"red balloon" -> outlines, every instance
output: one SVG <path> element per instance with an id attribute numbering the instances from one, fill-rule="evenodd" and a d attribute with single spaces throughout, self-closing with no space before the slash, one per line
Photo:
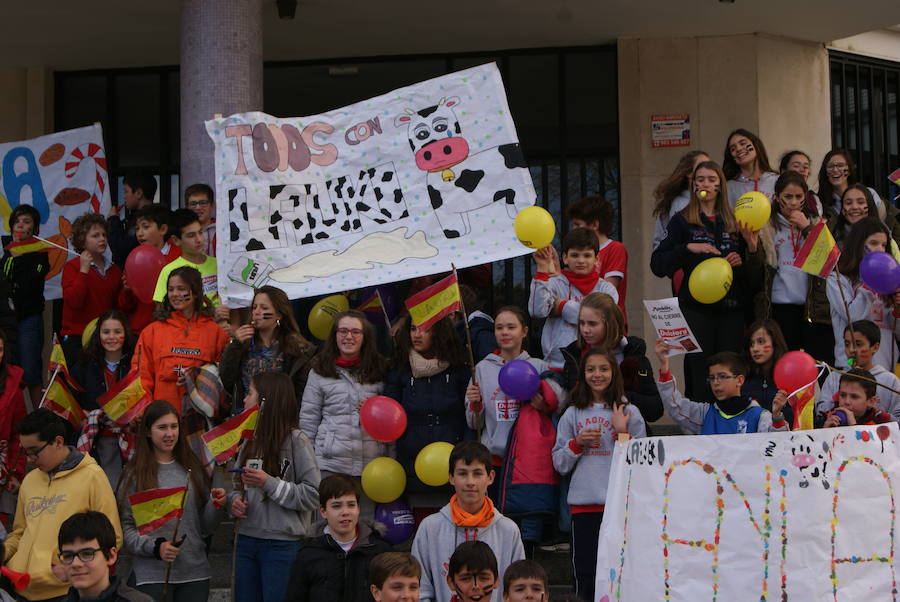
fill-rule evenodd
<path id="1" fill-rule="evenodd" d="M 778 388 L 791 394 L 814 381 L 818 375 L 818 371 L 814 358 L 804 351 L 789 351 L 776 364 L 774 371 L 774 380 Z"/>
<path id="2" fill-rule="evenodd" d="M 396 401 L 385 396 L 378 395 L 365 400 L 360 409 L 360 421 L 363 428 L 373 439 L 382 442 L 391 442 L 396 440 L 405 432 L 407 424 L 407 417 L 404 408 Z"/>
<path id="3" fill-rule="evenodd" d="M 160 272 L 167 262 L 160 250 L 153 246 L 146 244 L 142 244 L 135 248 L 128 256 L 125 263 L 125 273 L 128 285 L 139 300 L 145 303 L 151 303 Z"/>

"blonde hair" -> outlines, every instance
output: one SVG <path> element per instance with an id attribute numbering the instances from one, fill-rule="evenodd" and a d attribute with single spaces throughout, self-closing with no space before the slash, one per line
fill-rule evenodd
<path id="1" fill-rule="evenodd" d="M 733 208 L 729 200 L 725 176 L 720 166 L 713 161 L 705 161 L 697 165 L 694 171 L 694 180 L 696 180 L 696 174 L 701 169 L 713 170 L 719 176 L 719 188 L 715 207 L 716 215 L 721 217 L 727 232 L 733 233 L 738 231 L 737 221 L 734 216 Z M 703 226 L 701 215 L 701 204 L 695 188 L 691 188 L 689 205 L 681 212 L 688 223 L 697 226 Z"/>
<path id="2" fill-rule="evenodd" d="M 580 303 L 579 316 L 580 322 L 581 312 L 586 308 L 591 309 L 599 313 L 605 326 L 605 335 L 603 343 L 599 348 L 605 351 L 610 351 L 616 348 L 624 335 L 625 331 L 624 317 L 619 307 L 609 294 L 598 292 L 593 292 L 583 298 Z M 586 345 L 579 326 L 577 337 L 579 345 L 582 349 Z"/>

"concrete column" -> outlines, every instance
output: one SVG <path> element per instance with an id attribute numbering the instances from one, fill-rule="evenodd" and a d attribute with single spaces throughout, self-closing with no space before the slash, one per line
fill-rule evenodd
<path id="1" fill-rule="evenodd" d="M 226 116 L 238 112 L 262 110 L 263 93 L 262 32 L 262 0 L 182 0 L 180 81 L 181 103 L 181 192 L 192 183 L 206 183 L 214 187 L 213 145 L 206 132 L 204 122 L 218 113 Z"/>

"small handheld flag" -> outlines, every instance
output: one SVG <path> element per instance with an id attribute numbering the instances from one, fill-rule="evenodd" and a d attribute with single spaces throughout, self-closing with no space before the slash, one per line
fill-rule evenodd
<path id="1" fill-rule="evenodd" d="M 84 413 L 80 405 L 63 379 L 54 378 L 48 386 L 41 407 L 46 407 L 61 417 L 72 423 L 76 429 L 80 428 L 82 422 L 84 418 Z"/>
<path id="2" fill-rule="evenodd" d="M 85 391 L 70 375 L 65 356 L 56 334 L 53 334 L 53 344 L 48 362 L 48 370 L 62 376 L 67 382 L 71 389 L 82 392 Z"/>
<path id="3" fill-rule="evenodd" d="M 128 374 L 105 393 L 97 398 L 97 402 L 108 416 L 115 422 L 121 425 L 126 425 L 142 413 L 144 409 L 152 400 L 142 387 L 139 372 L 133 368 Z"/>
<path id="4" fill-rule="evenodd" d="M 137 493 L 128 496 L 136 526 L 140 535 L 147 535 L 168 522 L 174 518 L 179 517 L 182 513 L 184 498 L 187 492 L 186 486 L 171 488 L 155 489 Z"/>
<path id="5" fill-rule="evenodd" d="M 406 306 L 413 322 L 418 329 L 427 330 L 437 321 L 455 311 L 460 310 L 460 294 L 456 274 L 454 273 L 414 295 L 405 301 Z"/>
<path id="6" fill-rule="evenodd" d="M 14 258 L 32 252 L 45 252 L 56 247 L 56 245 L 35 237 L 30 237 L 19 241 L 10 243 L 5 247 Z"/>
<path id="7" fill-rule="evenodd" d="M 795 259 L 793 266 L 813 275 L 824 278 L 829 276 L 839 260 L 841 253 L 831 233 L 826 226 L 824 221 L 820 221 L 810 232 Z"/>
<path id="8" fill-rule="evenodd" d="M 224 463 L 236 454 L 238 445 L 241 440 L 253 438 L 259 414 L 259 406 L 254 406 L 202 435 L 203 440 L 210 453 L 217 463 Z"/>

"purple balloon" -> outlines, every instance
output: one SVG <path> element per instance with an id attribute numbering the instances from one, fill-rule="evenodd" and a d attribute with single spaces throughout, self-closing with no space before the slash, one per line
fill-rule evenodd
<path id="1" fill-rule="evenodd" d="M 382 539 L 392 544 L 398 544 L 409 539 L 415 532 L 415 522 L 413 514 L 409 506 L 402 497 L 392 502 L 376 504 L 375 513 L 375 521 L 384 525 L 385 529 Z"/>
<path id="2" fill-rule="evenodd" d="M 884 252 L 870 252 L 860 262 L 859 271 L 860 277 L 869 288 L 879 294 L 888 295 L 894 294 L 898 289 L 900 274 L 900 267 L 892 255 Z"/>
<path id="3" fill-rule="evenodd" d="M 527 361 L 517 359 L 511 361 L 501 368 L 499 375 L 499 386 L 508 397 L 521 401 L 528 401 L 537 393 L 540 386 L 540 378 L 537 369 Z"/>

